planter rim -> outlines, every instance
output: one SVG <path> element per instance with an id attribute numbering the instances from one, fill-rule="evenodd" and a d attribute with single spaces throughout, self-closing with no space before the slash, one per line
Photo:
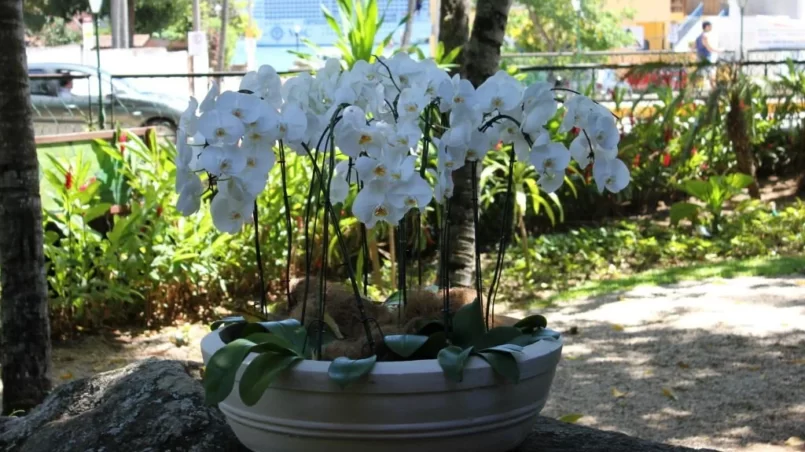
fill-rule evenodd
<path id="1" fill-rule="evenodd" d="M 343 392 L 402 393 L 420 393 L 424 391 L 465 390 L 488 386 L 499 385 L 506 382 L 495 373 L 486 361 L 474 355 L 467 363 L 464 370 L 463 382 L 454 382 L 447 379 L 436 359 L 408 361 L 378 362 L 365 378 L 343 389 L 328 378 L 329 361 L 303 360 L 279 377 L 271 386 L 272 388 L 298 390 L 317 392 L 330 392 L 336 389 Z M 557 340 L 541 340 L 524 348 L 517 358 L 520 371 L 520 380 L 532 378 L 554 370 L 560 358 L 563 344 L 561 337 Z M 205 363 L 213 353 L 225 345 L 219 336 L 220 330 L 215 330 L 206 335 L 201 342 Z M 240 374 L 258 354 L 252 353 L 241 364 L 236 381 L 240 381 Z"/>

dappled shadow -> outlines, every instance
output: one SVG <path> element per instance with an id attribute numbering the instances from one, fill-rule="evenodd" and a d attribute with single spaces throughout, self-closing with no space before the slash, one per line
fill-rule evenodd
<path id="1" fill-rule="evenodd" d="M 584 415 L 578 423 L 619 431 L 645 439 L 688 446 L 738 450 L 747 445 L 760 444 L 762 449 L 783 444 L 790 436 L 805 438 L 805 288 L 791 281 L 756 278 L 743 278 L 719 283 L 685 283 L 668 287 L 641 288 L 618 296 L 609 296 L 556 306 L 544 312 L 552 327 L 564 332 L 566 344 L 549 402 L 542 414 L 553 417 L 576 413 Z"/>

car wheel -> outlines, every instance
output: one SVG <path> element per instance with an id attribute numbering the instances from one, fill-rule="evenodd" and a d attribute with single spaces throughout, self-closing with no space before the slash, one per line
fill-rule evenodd
<path id="1" fill-rule="evenodd" d="M 175 125 L 171 121 L 164 119 L 152 119 L 146 122 L 146 126 L 150 127 L 154 127 L 156 130 L 157 138 L 170 140 L 171 142 L 175 142 L 177 129 Z"/>

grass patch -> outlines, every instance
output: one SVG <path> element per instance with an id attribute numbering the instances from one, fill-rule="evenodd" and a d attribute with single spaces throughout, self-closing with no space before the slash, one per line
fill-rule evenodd
<path id="1" fill-rule="evenodd" d="M 599 296 L 611 293 L 629 290 L 638 286 L 671 284 L 687 280 L 700 280 L 719 277 L 724 278 L 731 278 L 745 276 L 775 276 L 788 275 L 805 272 L 805 256 L 790 256 L 786 257 L 776 257 L 756 258 L 733 260 L 710 264 L 700 264 L 688 266 L 666 268 L 651 270 L 617 279 L 607 280 L 590 281 L 576 288 L 558 292 L 544 300 L 537 302 L 534 307 L 543 307 L 558 301 Z"/>

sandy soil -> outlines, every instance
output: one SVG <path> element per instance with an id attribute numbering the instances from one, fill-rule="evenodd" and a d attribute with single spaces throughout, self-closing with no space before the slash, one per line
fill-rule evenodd
<path id="1" fill-rule="evenodd" d="M 553 417 L 580 414 L 579 424 L 619 431 L 643 438 L 680 445 L 735 451 L 805 451 L 805 278 L 745 278 L 683 283 L 666 287 L 641 287 L 628 292 L 562 304 L 544 311 L 550 326 L 564 332 L 566 344 L 549 401 L 542 414 Z"/>
<path id="2" fill-rule="evenodd" d="M 707 447 L 730 451 L 805 452 L 805 277 L 783 278 L 744 278 L 683 283 L 664 287 L 640 287 L 625 293 L 560 304 L 543 311 L 552 327 L 566 334 L 564 353 L 544 415 L 557 417 L 574 414 L 582 415 L 578 423 L 658 441 L 696 447 Z M 88 337 L 74 343 L 54 347 L 54 380 L 57 385 L 151 356 L 175 359 L 201 360 L 198 342 L 208 330 L 204 325 L 192 324 L 150 332 L 117 332 L 104 337 Z"/>

